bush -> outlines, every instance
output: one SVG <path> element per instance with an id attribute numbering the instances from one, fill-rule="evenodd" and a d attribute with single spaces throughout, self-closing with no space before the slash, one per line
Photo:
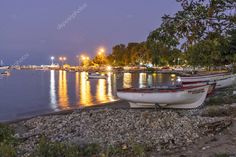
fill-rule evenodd
<path id="1" fill-rule="evenodd" d="M 225 153 L 221 153 L 219 154 L 215 154 L 215 157 L 229 157 L 231 156 Z"/>
<path id="2" fill-rule="evenodd" d="M 45 137 L 42 137 L 35 151 L 31 156 L 34 157 L 92 157 L 90 156 L 99 157 L 110 157 L 117 156 L 140 157 L 144 157 L 145 155 L 145 150 L 146 150 L 144 146 L 136 144 L 128 148 L 129 147 L 117 146 L 110 146 L 106 149 L 105 150 L 97 144 L 89 144 L 82 147 L 81 147 L 74 145 L 69 144 L 65 144 L 58 142 L 51 142 L 47 141 Z"/>
<path id="3" fill-rule="evenodd" d="M 14 131 L 9 127 L 7 125 L 1 124 L 0 125 L 0 157 L 15 157 L 16 155 L 16 151 L 14 147 L 16 143 L 16 140 L 13 135 L 14 135 Z"/>
<path id="4" fill-rule="evenodd" d="M 101 150 L 99 146 L 95 144 L 90 144 L 85 146 L 81 148 L 79 146 L 57 142 L 50 142 L 44 137 L 42 137 L 39 142 L 38 146 L 35 151 L 32 155 L 33 157 L 37 156 L 35 157 L 77 157 L 92 156 L 97 155 L 99 154 Z"/>
<path id="5" fill-rule="evenodd" d="M 95 144 L 90 144 L 86 146 L 81 149 L 82 155 L 87 156 L 91 156 L 97 154 L 99 154 L 101 151 L 101 147 L 99 145 Z"/>
<path id="6" fill-rule="evenodd" d="M 15 143 L 16 141 L 13 135 L 14 135 L 14 131 L 8 126 L 3 124 L 0 124 L 0 143 L 5 143 L 9 144 L 11 143 Z"/>
<path id="7" fill-rule="evenodd" d="M 142 157 L 146 156 L 146 147 L 142 145 L 138 144 L 132 144 L 129 148 L 125 146 L 125 149 L 124 146 L 109 146 L 107 149 L 105 155 L 106 153 L 105 157 L 122 156 L 127 157 L 125 156 L 130 157 Z"/>
<path id="8" fill-rule="evenodd" d="M 16 152 L 14 147 L 11 145 L 3 143 L 0 143 L 0 157 L 15 157 L 16 156 Z"/>
<path id="9" fill-rule="evenodd" d="M 36 150 L 33 154 L 33 156 L 42 157 L 76 157 L 80 155 L 79 149 L 76 146 L 63 144 L 58 142 L 48 142 L 45 137 L 42 137 L 40 140 L 39 144 Z"/>
<path id="10" fill-rule="evenodd" d="M 133 150 L 135 156 L 140 157 L 144 157 L 145 155 L 146 148 L 142 145 L 136 144 L 132 146 L 132 150 Z"/>

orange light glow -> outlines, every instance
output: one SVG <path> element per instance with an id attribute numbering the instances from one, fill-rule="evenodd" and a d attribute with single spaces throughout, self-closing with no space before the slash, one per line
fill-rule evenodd
<path id="1" fill-rule="evenodd" d="M 123 88 L 131 88 L 132 86 L 132 74 L 130 73 L 124 73 L 123 82 Z"/>
<path id="2" fill-rule="evenodd" d="M 143 88 L 147 86 L 147 74 L 145 73 L 140 73 L 139 76 L 139 88 Z"/>
<path id="3" fill-rule="evenodd" d="M 106 80 L 104 79 L 99 79 L 98 82 L 96 92 L 96 97 L 99 102 L 102 103 L 108 102 L 108 98 L 106 94 L 106 86 L 107 88 L 106 84 Z"/>
<path id="4" fill-rule="evenodd" d="M 92 100 L 91 90 L 90 81 L 87 80 L 87 74 L 86 72 L 82 72 L 80 75 L 80 100 L 79 104 L 83 106 L 91 106 L 93 105 Z"/>
<path id="5" fill-rule="evenodd" d="M 59 81 L 58 88 L 59 92 L 58 90 L 59 103 L 59 107 L 62 109 L 68 109 L 69 107 L 68 93 L 67 84 L 67 72 L 65 71 L 61 71 L 60 69 L 59 74 Z"/>

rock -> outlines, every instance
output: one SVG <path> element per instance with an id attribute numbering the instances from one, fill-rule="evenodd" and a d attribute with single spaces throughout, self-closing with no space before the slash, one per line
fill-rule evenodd
<path id="1" fill-rule="evenodd" d="M 234 103 L 230 105 L 230 107 L 235 108 L 236 108 L 236 103 Z"/>
<path id="2" fill-rule="evenodd" d="M 170 110 L 162 110 L 158 111 L 152 110 L 139 110 L 117 109 L 99 109 L 95 110 L 77 110 L 77 111 L 67 115 L 54 115 L 41 117 L 37 117 L 32 119 L 20 122 L 16 125 L 21 125 L 30 128 L 26 132 L 18 133 L 20 137 L 25 137 L 24 142 L 19 147 L 19 151 L 29 153 L 38 145 L 36 145 L 43 134 L 48 140 L 76 144 L 81 146 L 86 144 L 95 143 L 105 148 L 110 145 L 117 146 L 122 146 L 121 149 L 128 149 L 129 146 L 135 144 L 140 144 L 151 148 L 155 148 L 157 151 L 166 150 L 166 151 L 181 148 L 194 142 L 197 138 L 201 137 L 202 133 L 208 135 L 212 133 L 218 132 L 230 125 L 232 123 L 224 118 L 210 118 L 180 114 Z"/>
<path id="3" fill-rule="evenodd" d="M 198 126 L 201 128 L 204 128 L 204 133 L 202 134 L 214 134 L 219 132 L 226 128 L 232 124 L 232 120 L 230 119 L 225 119 L 227 120 L 222 120 L 211 123 L 206 123 L 202 125 Z"/>

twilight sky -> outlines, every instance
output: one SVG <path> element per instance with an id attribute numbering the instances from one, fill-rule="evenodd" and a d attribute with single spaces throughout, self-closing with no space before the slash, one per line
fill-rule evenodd
<path id="1" fill-rule="evenodd" d="M 68 57 L 68 62 L 73 64 L 76 60 L 75 56 L 83 52 L 87 52 L 91 57 L 95 55 L 98 47 L 103 46 L 107 48 L 107 53 L 111 53 L 112 47 L 117 44 L 123 43 L 144 41 L 150 32 L 159 26 L 161 22 L 161 17 L 165 14 L 174 14 L 179 8 L 179 4 L 174 0 L 120 0 L 118 1 L 106 0 L 24 0 L 0 0 L 0 61 L 2 58 L 5 64 L 13 64 L 24 55 L 28 53 L 29 57 L 21 64 L 48 64 L 50 61 L 49 57 L 54 56 L 56 57 L 62 55 Z M 57 26 L 64 23 L 62 28 Z"/>

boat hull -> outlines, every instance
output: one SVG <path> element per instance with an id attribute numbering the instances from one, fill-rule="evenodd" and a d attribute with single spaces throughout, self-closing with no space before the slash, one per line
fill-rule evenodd
<path id="1" fill-rule="evenodd" d="M 229 87 L 233 85 L 234 83 L 235 85 L 236 80 L 236 76 L 232 76 L 230 77 L 225 79 L 219 80 L 216 81 L 217 85 L 216 83 L 216 89 L 220 89 Z"/>
<path id="2" fill-rule="evenodd" d="M 9 66 L 3 66 L 1 67 L 0 65 L 0 70 L 5 70 L 9 69 Z"/>
<path id="3" fill-rule="evenodd" d="M 209 75 L 209 77 L 205 76 L 193 77 L 181 77 L 180 80 L 183 85 L 183 86 L 187 87 L 188 86 L 195 86 L 196 84 L 200 85 L 202 84 L 206 84 L 208 82 L 214 82 L 216 83 L 216 87 L 214 88 L 218 89 L 225 88 L 232 86 L 236 81 L 236 75 L 223 75 L 217 74 L 219 75 Z"/>
<path id="4" fill-rule="evenodd" d="M 192 88 L 186 90 L 182 90 L 174 92 L 155 92 L 151 93 L 139 92 L 118 92 L 117 94 L 119 98 L 126 100 L 130 102 L 130 107 L 133 108 L 143 108 L 143 107 L 147 108 L 151 107 L 155 107 L 155 105 L 160 106 L 164 108 L 196 108 L 202 105 L 207 95 L 209 87 L 209 85 L 205 85 L 200 87 Z"/>

